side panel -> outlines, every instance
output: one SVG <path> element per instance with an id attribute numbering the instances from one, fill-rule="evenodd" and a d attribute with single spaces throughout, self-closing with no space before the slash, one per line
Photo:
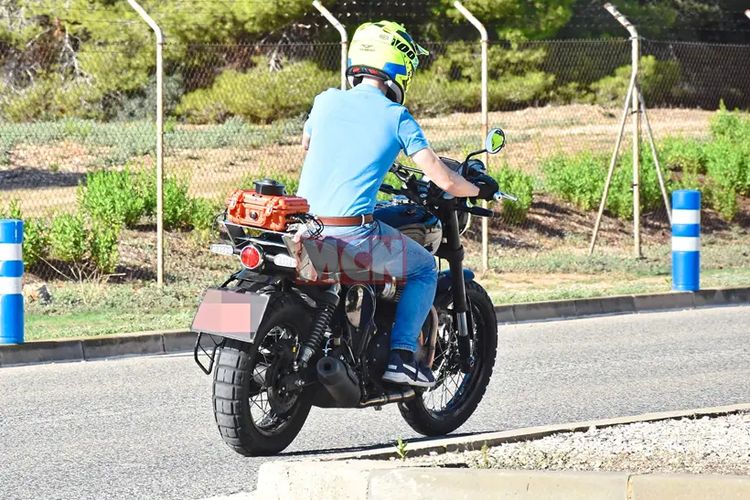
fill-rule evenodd
<path id="1" fill-rule="evenodd" d="M 244 293 L 223 289 L 208 289 L 197 311 L 190 330 L 195 332 L 230 338 L 251 343 L 253 342 L 268 304 L 269 296 L 250 292 Z"/>

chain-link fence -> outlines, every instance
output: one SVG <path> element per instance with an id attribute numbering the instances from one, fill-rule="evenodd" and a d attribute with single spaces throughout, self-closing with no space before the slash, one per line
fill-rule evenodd
<path id="1" fill-rule="evenodd" d="M 506 190 L 520 196 L 519 204 L 504 203 L 501 217 L 491 222 L 490 273 L 483 278 L 501 302 L 669 289 L 669 228 L 646 140 L 641 149 L 644 260 L 633 260 L 632 256 L 632 157 L 628 126 L 598 247 L 591 259 L 586 254 L 631 71 L 628 40 L 602 39 L 490 44 L 490 125 L 505 128 L 509 144 L 488 166 Z M 28 272 L 44 281 L 107 275 L 110 281 L 152 281 L 155 269 L 154 196 L 153 48 L 135 54 L 129 44 L 91 47 L 81 58 L 59 50 L 59 44 L 48 50 L 38 47 L 36 69 L 20 75 L 17 53 L 0 53 L 4 76 L 0 130 L 0 208 L 7 214 L 22 213 L 33 236 L 26 255 L 36 255 Z M 303 122 L 316 94 L 339 83 L 339 43 L 292 43 L 283 39 L 277 43 L 221 45 L 166 43 L 165 220 L 167 227 L 167 283 L 205 285 L 217 281 L 228 265 L 215 263 L 203 248 L 210 237 L 209 221 L 231 190 L 264 176 L 280 178 L 293 192 L 304 157 L 299 142 Z M 704 190 L 704 284 L 712 287 L 747 283 L 750 176 L 743 115 L 715 111 L 723 100 L 727 107 L 750 108 L 750 45 L 727 45 L 644 40 L 642 47 L 640 83 L 669 189 L 694 186 Z M 421 67 L 407 101 L 438 154 L 458 158 L 481 145 L 479 42 L 425 43 L 431 54 Z M 99 84 L 115 72 L 119 63 L 134 73 L 116 92 L 101 93 Z M 466 242 L 471 263 L 479 264 L 478 221 Z M 723 177 L 738 179 L 731 186 Z"/>

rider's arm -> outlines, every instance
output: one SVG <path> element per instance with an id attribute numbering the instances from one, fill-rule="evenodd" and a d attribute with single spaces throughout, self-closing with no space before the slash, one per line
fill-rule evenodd
<path id="1" fill-rule="evenodd" d="M 454 196 L 459 197 L 473 197 L 477 196 L 479 192 L 479 188 L 465 179 L 460 175 L 448 168 L 440 159 L 431 148 L 427 147 L 416 152 L 411 157 L 417 166 L 439 187 Z"/>

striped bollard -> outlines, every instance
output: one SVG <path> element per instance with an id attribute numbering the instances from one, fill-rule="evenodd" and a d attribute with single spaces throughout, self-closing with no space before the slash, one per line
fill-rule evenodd
<path id="1" fill-rule="evenodd" d="M 19 220 L 0 219 L 0 344 L 19 344 L 24 342 L 24 301 L 22 293 L 22 277 L 24 269 L 22 258 L 23 222 Z"/>
<path id="2" fill-rule="evenodd" d="M 700 215 L 701 193 L 696 190 L 677 190 L 672 193 L 672 268 L 673 290 L 678 291 L 698 291 L 700 279 Z"/>

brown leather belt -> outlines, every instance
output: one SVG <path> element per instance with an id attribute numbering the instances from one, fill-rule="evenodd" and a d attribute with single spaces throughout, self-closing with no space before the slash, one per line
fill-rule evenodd
<path id="1" fill-rule="evenodd" d="M 355 226 L 362 226 L 370 223 L 374 221 L 372 214 L 365 214 L 367 215 L 353 216 L 334 216 L 328 217 L 320 216 L 316 217 L 326 226 L 338 227 Z"/>

